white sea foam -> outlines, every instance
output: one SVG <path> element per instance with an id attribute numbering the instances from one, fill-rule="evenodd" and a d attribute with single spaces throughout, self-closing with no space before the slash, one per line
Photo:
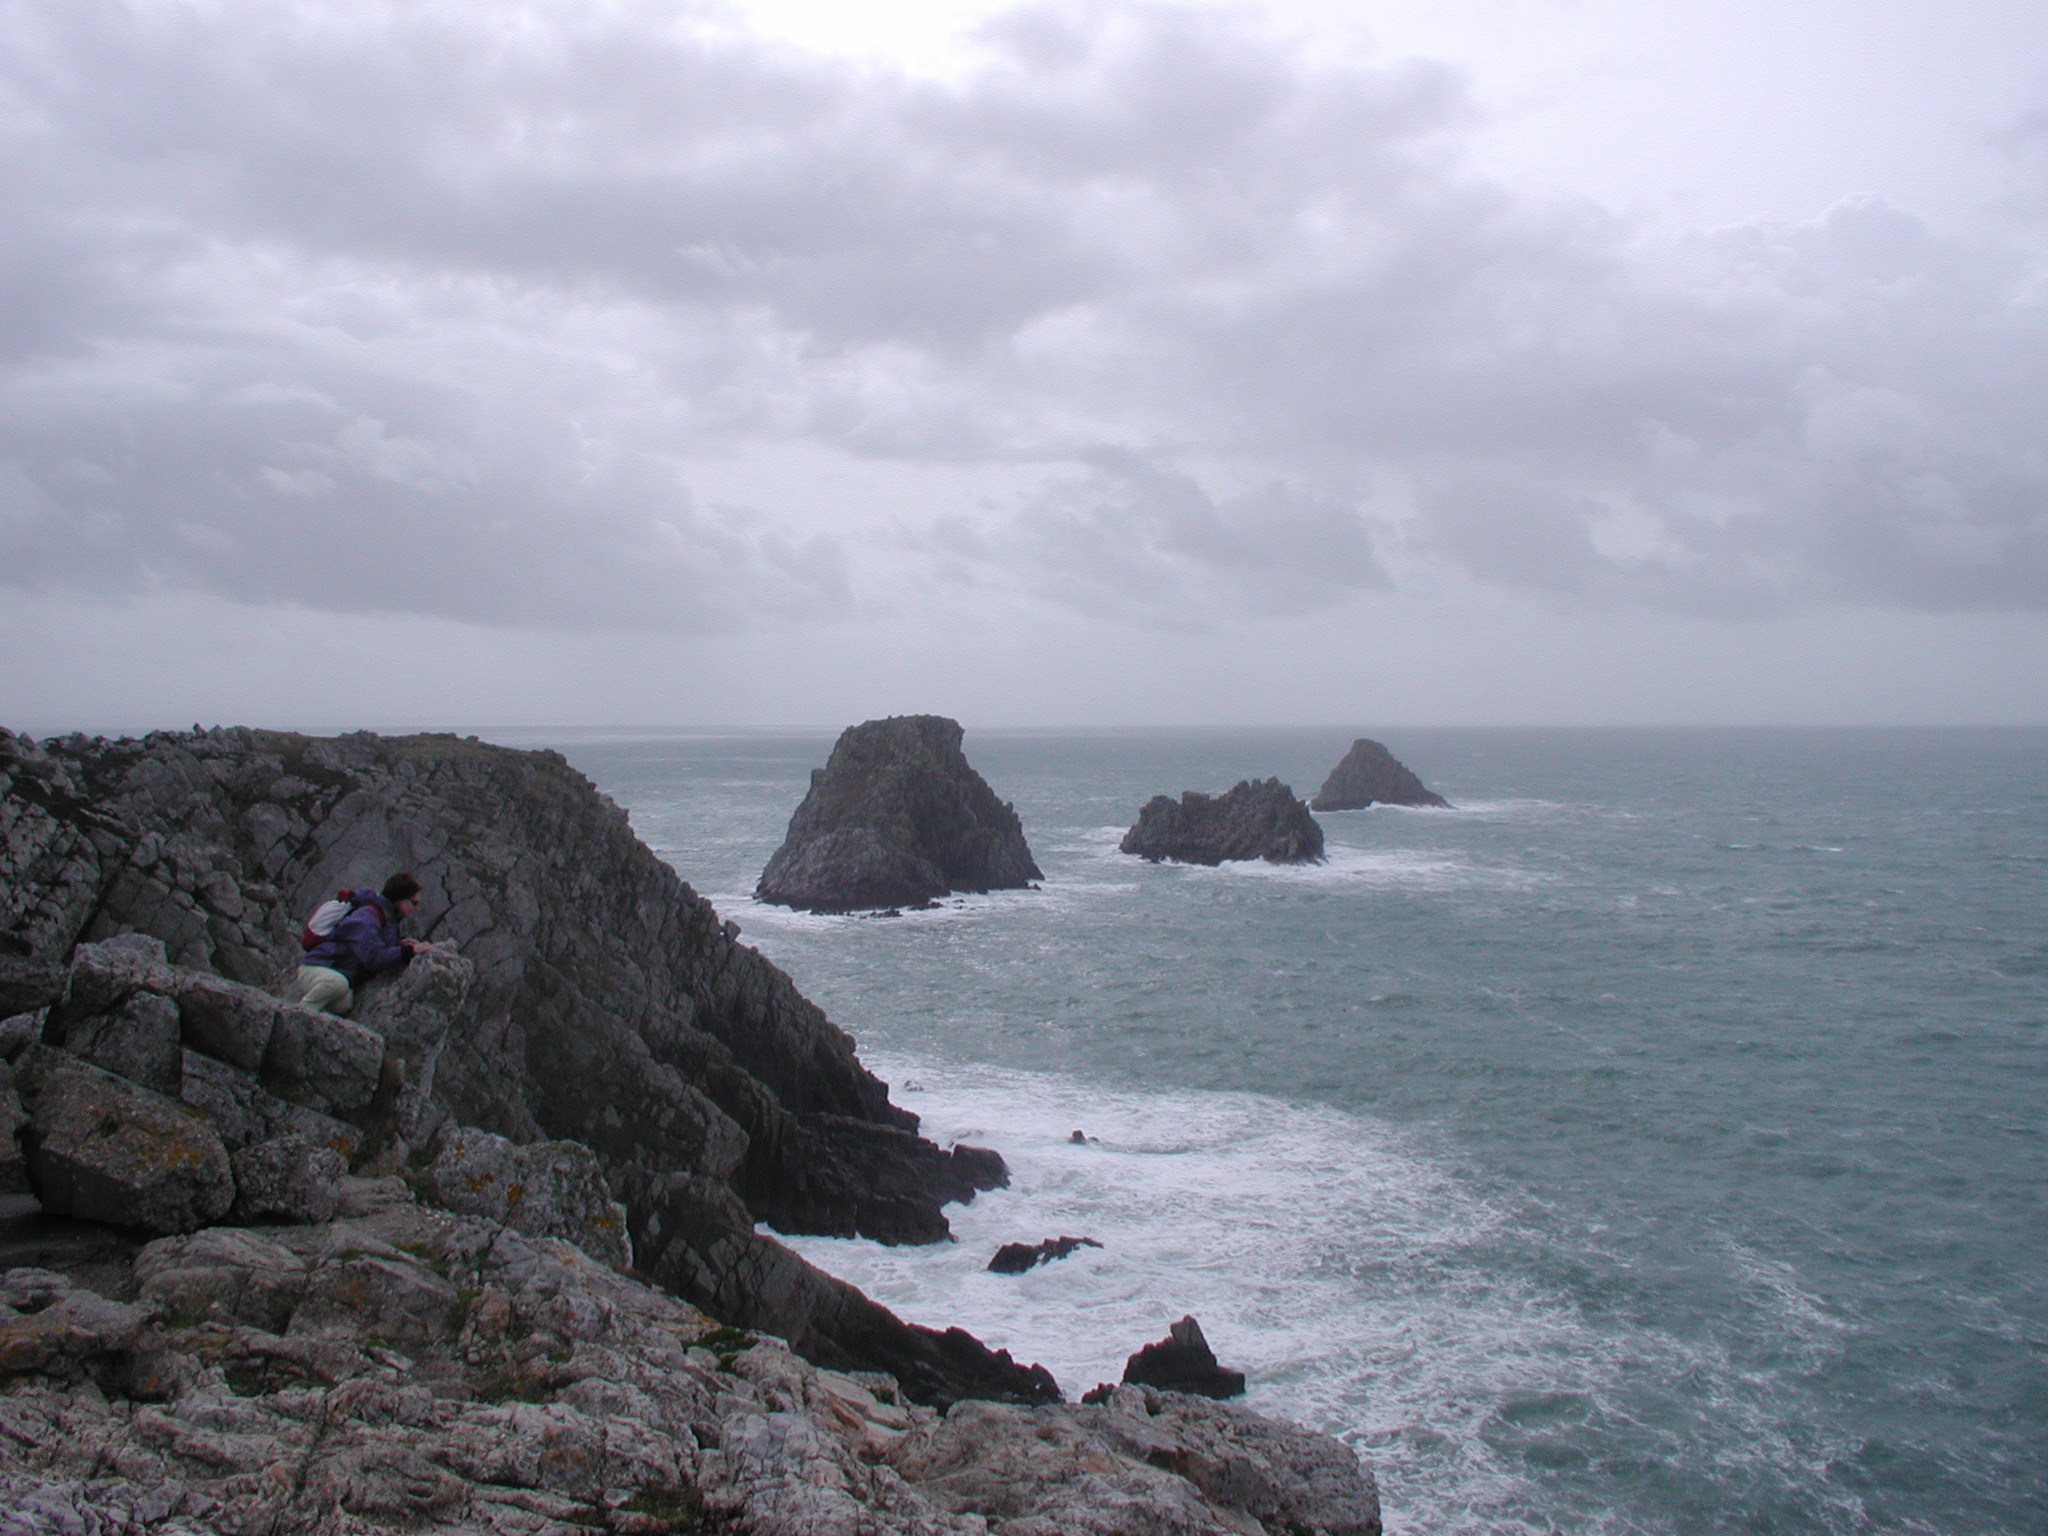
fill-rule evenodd
<path id="1" fill-rule="evenodd" d="M 1012 1185 L 949 1211 L 958 1242 L 925 1249 L 819 1238 L 784 1239 L 801 1253 L 917 1323 L 964 1326 L 990 1344 L 1049 1367 L 1070 1396 L 1120 1376 L 1125 1357 L 1186 1312 L 1196 1315 L 1223 1363 L 1247 1371 L 1251 1406 L 1323 1428 L 1355 1444 L 1380 1473 L 1392 1528 L 1451 1533 L 1552 1529 L 1523 1453 L 1551 1415 L 1565 1438 L 1588 1421 L 1618 1414 L 1616 1384 L 1632 1369 L 1722 1376 L 1725 1365 L 1667 1340 L 1588 1322 L 1573 1299 L 1478 1257 L 1518 1241 L 1516 1217 L 1469 1187 L 1444 1160 L 1399 1132 L 1361 1117 L 1242 1094 L 1114 1092 L 1039 1074 L 878 1058 L 870 1063 L 887 1079 L 921 1085 L 903 1096 L 934 1140 L 998 1146 L 1012 1167 Z M 987 1261 L 1003 1242 L 1089 1236 L 1103 1243 L 1015 1277 L 988 1273 Z M 1754 1424 L 1759 1439 L 1731 1454 L 1772 1456 L 1766 1424 Z M 1519 1440 L 1511 1452 L 1497 1446 L 1502 1424 Z"/>

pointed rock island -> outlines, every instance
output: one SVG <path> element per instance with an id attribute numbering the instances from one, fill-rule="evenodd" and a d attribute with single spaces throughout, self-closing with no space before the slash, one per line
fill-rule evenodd
<path id="1" fill-rule="evenodd" d="M 1328 777 L 1310 804 L 1313 810 L 1322 812 L 1360 809 L 1376 803 L 1450 809 L 1449 801 L 1425 787 L 1421 780 L 1376 740 L 1359 737 Z"/>
<path id="2" fill-rule="evenodd" d="M 755 893 L 758 900 L 812 912 L 833 913 L 927 905 L 946 894 L 1024 888 L 1041 878 L 1013 807 L 998 798 L 961 751 L 962 727 L 951 719 L 928 714 L 872 720 L 845 730 L 823 769 L 813 771 L 809 792 L 791 819 L 785 841 L 766 866 Z"/>
<path id="3" fill-rule="evenodd" d="M 1166 860 L 1214 866 L 1226 861 L 1261 859 L 1273 863 L 1314 863 L 1323 858 L 1324 838 L 1321 828 L 1289 786 L 1276 779 L 1241 781 L 1221 797 L 1186 791 L 1178 802 L 1162 794 L 1148 802 L 1119 845 L 1119 851 L 1155 862 Z"/>

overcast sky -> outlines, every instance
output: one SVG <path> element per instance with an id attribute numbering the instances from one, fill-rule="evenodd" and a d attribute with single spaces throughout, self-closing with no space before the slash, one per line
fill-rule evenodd
<path id="1" fill-rule="evenodd" d="M 1398 0 L 1258 6 L 916 3 L 884 8 L 435 0 L 0 0 L 0 723 L 37 730 L 205 723 L 816 725 L 929 709 L 982 725 L 1219 723 L 2048 722 L 2048 6 L 1911 0 Z"/>

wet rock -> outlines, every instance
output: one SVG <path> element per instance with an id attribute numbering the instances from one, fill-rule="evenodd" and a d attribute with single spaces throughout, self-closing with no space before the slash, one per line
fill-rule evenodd
<path id="1" fill-rule="evenodd" d="M 449 1131 L 423 1179 L 428 1198 L 449 1209 L 498 1221 L 530 1236 L 556 1236 L 573 1243 L 599 1261 L 621 1269 L 631 1263 L 625 1209 L 611 1198 L 600 1165 L 590 1150 L 574 1142 L 547 1142 L 518 1146 L 503 1138 L 468 1127 Z"/>
<path id="2" fill-rule="evenodd" d="M 1008 1274 L 1023 1273 L 1038 1265 L 1066 1257 L 1081 1246 L 1101 1248 L 1102 1244 L 1094 1239 L 1063 1236 L 1045 1240 L 1035 1245 L 1012 1243 L 1002 1245 L 987 1266 L 988 1271 Z"/>
<path id="3" fill-rule="evenodd" d="M 936 716 L 903 716 L 865 722 L 842 733 L 825 767 L 813 773 L 809 792 L 793 816 L 785 840 L 765 869 L 755 893 L 760 900 L 811 911 L 837 912 L 919 905 L 953 892 L 1021 888 L 1041 878 L 1012 807 L 999 799 L 961 753 L 962 729 L 955 721 Z"/>
<path id="4" fill-rule="evenodd" d="M 1220 1367 L 1196 1320 L 1190 1315 L 1171 1325 L 1168 1338 L 1143 1347 L 1128 1358 L 1122 1381 L 1218 1399 L 1241 1395 L 1245 1389 L 1244 1373 Z"/>
<path id="5" fill-rule="evenodd" d="M 209 1128 L 175 1101 L 49 1047 L 40 1047 L 23 1082 L 35 1097 L 26 1137 L 30 1178 L 47 1212 L 159 1233 L 188 1232 L 224 1215 L 234 1195 L 227 1151 Z"/>
<path id="6" fill-rule="evenodd" d="M 236 1190 L 231 1219 L 244 1223 L 279 1220 L 301 1223 L 325 1221 L 334 1215 L 347 1165 L 341 1155 L 330 1147 L 318 1145 L 293 1131 L 233 1151 L 230 1160 Z"/>
<path id="7" fill-rule="evenodd" d="M 1362 738 L 1355 740 L 1344 758 L 1335 766 L 1310 804 L 1313 811 L 1325 812 L 1364 808 L 1374 803 L 1449 808 L 1449 802 L 1426 787 L 1419 778 L 1376 740 Z"/>
<path id="8" fill-rule="evenodd" d="M 1194 791 L 1184 792 L 1179 802 L 1160 794 L 1147 803 L 1119 846 L 1121 852 L 1154 861 L 1169 860 L 1213 866 L 1225 861 L 1260 859 L 1274 863 L 1312 863 L 1323 859 L 1324 838 L 1320 827 L 1288 786 L 1277 779 L 1241 781 L 1222 796 L 1214 797 Z"/>

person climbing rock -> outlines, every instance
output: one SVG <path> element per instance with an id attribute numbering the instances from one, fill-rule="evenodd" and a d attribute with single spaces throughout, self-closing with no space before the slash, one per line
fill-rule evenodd
<path id="1" fill-rule="evenodd" d="M 304 953 L 296 978 L 301 1001 L 308 1007 L 344 1016 L 354 1007 L 354 987 L 367 977 L 406 965 L 415 953 L 430 952 L 434 945 L 399 935 L 400 924 L 419 910 L 421 886 L 410 872 L 393 873 L 380 892 L 365 888 L 355 892 L 356 904 L 328 937 Z"/>

